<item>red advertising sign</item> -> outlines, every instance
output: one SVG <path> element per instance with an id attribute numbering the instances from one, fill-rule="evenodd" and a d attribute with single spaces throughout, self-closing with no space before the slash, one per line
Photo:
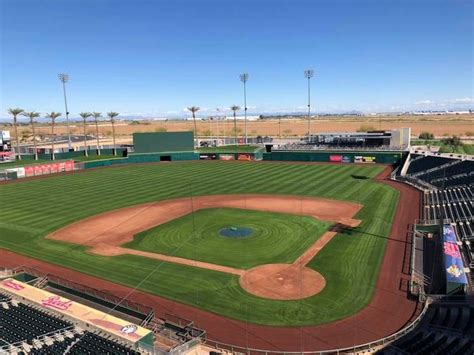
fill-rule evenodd
<path id="1" fill-rule="evenodd" d="M 342 162 L 343 158 L 343 156 L 339 155 L 330 155 L 329 157 L 329 161 L 332 162 Z"/>
<path id="2" fill-rule="evenodd" d="M 241 161 L 250 161 L 251 159 L 251 158 L 250 154 L 238 154 L 238 160 Z"/>
<path id="3" fill-rule="evenodd" d="M 69 161 L 65 162 L 65 169 L 66 171 L 70 171 L 74 170 L 74 162 L 72 161 Z"/>
<path id="4" fill-rule="evenodd" d="M 47 165 L 42 165 L 40 166 L 42 170 L 42 174 L 44 175 L 45 174 L 50 174 L 50 168 L 49 164 Z"/>
<path id="5" fill-rule="evenodd" d="M 47 164 L 38 165 L 30 166 L 25 166 L 24 169 L 26 177 L 56 173 L 67 171 L 74 171 L 74 161 L 66 161 L 66 162 Z"/>
<path id="6" fill-rule="evenodd" d="M 31 166 L 25 166 L 25 176 L 27 177 L 34 176 L 34 168 Z"/>

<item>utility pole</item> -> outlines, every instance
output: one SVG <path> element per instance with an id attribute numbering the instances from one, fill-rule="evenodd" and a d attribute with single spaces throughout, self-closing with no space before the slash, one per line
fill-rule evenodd
<path id="1" fill-rule="evenodd" d="M 246 88 L 246 82 L 247 82 L 249 78 L 249 74 L 247 73 L 244 73 L 240 74 L 240 79 L 243 84 L 244 92 L 244 118 L 245 116 L 244 123 L 244 128 L 245 142 L 246 146 L 248 144 L 247 125 L 247 109 Z"/>
<path id="2" fill-rule="evenodd" d="M 311 137 L 311 101 L 310 82 L 311 79 L 314 75 L 314 70 L 310 69 L 308 69 L 304 71 L 305 78 L 307 78 L 308 101 L 307 108 L 308 106 L 308 143 L 310 143 Z"/>
<path id="3" fill-rule="evenodd" d="M 69 114 L 67 104 L 66 85 L 65 85 L 69 80 L 69 75 L 67 74 L 62 73 L 57 75 L 59 79 L 62 83 L 63 87 L 64 101 L 65 105 L 66 121 L 67 125 L 68 143 L 68 149 L 70 152 L 72 147 L 71 140 L 70 130 L 69 121 Z"/>

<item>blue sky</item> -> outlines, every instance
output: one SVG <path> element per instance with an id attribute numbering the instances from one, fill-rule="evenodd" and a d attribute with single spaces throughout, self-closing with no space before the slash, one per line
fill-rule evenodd
<path id="1" fill-rule="evenodd" d="M 473 1 L 401 0 L 343 1 L 188 0 L 162 1 L 122 0 L 1 0 L 1 70 L 0 117 L 4 117 L 8 107 L 19 107 L 44 112 L 54 110 L 63 112 L 62 90 L 56 74 L 67 71 L 72 78 L 68 85 L 70 110 L 73 116 L 81 111 L 103 111 L 114 110 L 124 114 L 149 116 L 182 115 L 185 106 L 196 105 L 210 111 L 235 104 L 242 105 L 242 86 L 238 77 L 243 70 L 250 74 L 248 85 L 248 104 L 250 112 L 304 111 L 306 103 L 306 84 L 303 74 L 304 69 L 313 68 L 316 74 L 312 81 L 312 100 L 315 111 L 334 112 L 348 110 L 376 111 L 473 106 Z"/>

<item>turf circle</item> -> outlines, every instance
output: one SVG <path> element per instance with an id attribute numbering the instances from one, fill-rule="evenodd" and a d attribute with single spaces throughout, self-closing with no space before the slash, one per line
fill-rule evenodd
<path id="1" fill-rule="evenodd" d="M 220 235 L 224 237 L 235 238 L 239 238 L 248 237 L 252 236 L 253 232 L 252 228 L 246 227 L 237 227 L 233 226 L 231 227 L 223 228 L 219 230 L 219 235 Z"/>

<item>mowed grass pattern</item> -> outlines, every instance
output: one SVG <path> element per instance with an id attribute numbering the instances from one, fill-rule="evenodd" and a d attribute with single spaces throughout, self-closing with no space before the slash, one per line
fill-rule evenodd
<path id="1" fill-rule="evenodd" d="M 136 235 L 133 242 L 127 243 L 124 247 L 175 256 L 242 269 L 248 269 L 259 265 L 275 263 L 292 263 L 320 237 L 330 226 L 330 222 L 320 221 L 308 216 L 299 216 L 286 214 L 227 208 L 202 209 L 193 214 L 187 215 Z M 253 233 L 250 237 L 232 238 L 219 235 L 219 230 L 232 226 L 240 226 L 252 228 Z"/>
<path id="2" fill-rule="evenodd" d="M 0 210 L 0 247 L 132 287 L 139 285 L 139 289 L 226 316 L 250 322 L 273 325 L 313 325 L 325 323 L 349 316 L 367 305 L 373 292 L 398 198 L 398 192 L 390 187 L 372 180 L 356 178 L 361 176 L 374 177 L 383 169 L 379 166 L 359 165 L 305 165 L 277 163 L 215 162 L 185 162 L 181 163 L 127 166 L 95 170 L 73 175 L 60 176 L 0 186 L 0 199 L 5 207 Z M 364 222 L 350 233 L 339 233 L 317 256 L 309 265 L 323 274 L 327 282 L 326 288 L 318 295 L 299 301 L 273 301 L 251 296 L 239 286 L 237 277 L 218 272 L 172 264 L 135 256 L 104 257 L 88 254 L 84 247 L 43 239 L 48 233 L 77 220 L 113 209 L 158 200 L 212 194 L 236 194 L 241 193 L 290 194 L 325 197 L 362 203 L 365 207 L 356 215 Z"/>

